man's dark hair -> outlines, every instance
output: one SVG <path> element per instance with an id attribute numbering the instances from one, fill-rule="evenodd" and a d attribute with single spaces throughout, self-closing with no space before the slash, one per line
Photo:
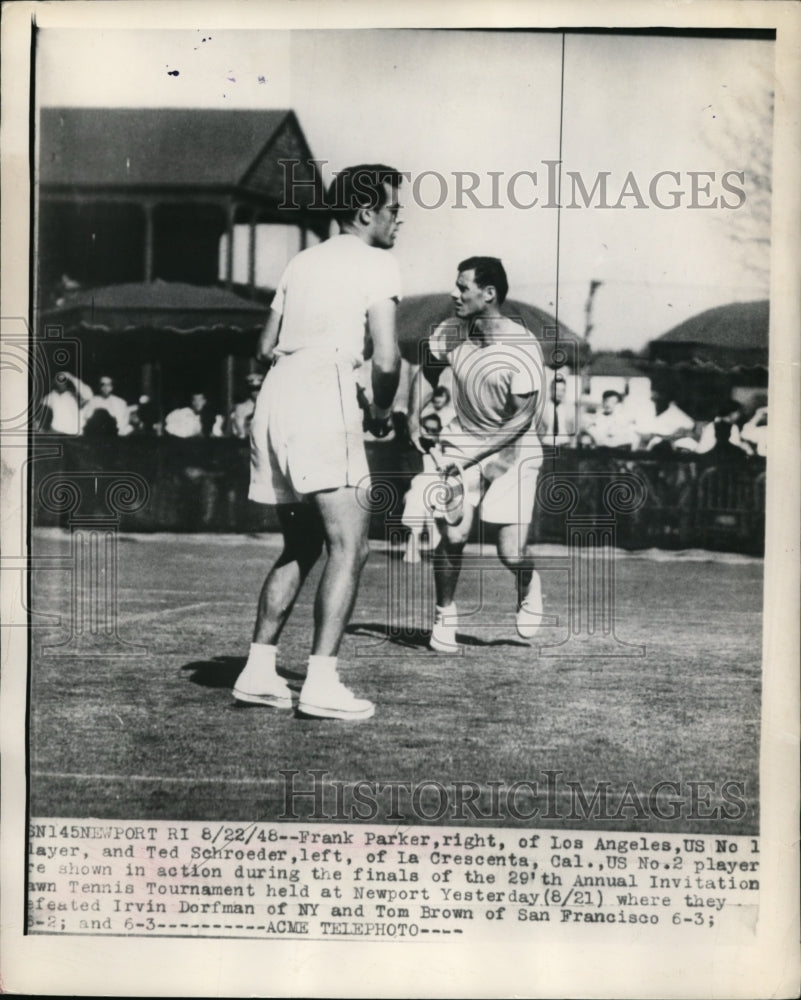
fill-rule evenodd
<path id="1" fill-rule="evenodd" d="M 458 264 L 458 272 L 474 271 L 474 281 L 481 289 L 492 285 L 495 289 L 498 306 L 502 305 L 506 298 L 508 291 L 508 279 L 504 268 L 500 259 L 492 257 L 475 256 L 467 259 Z"/>
<path id="2" fill-rule="evenodd" d="M 435 423 L 438 432 L 442 430 L 442 423 L 441 419 L 438 414 L 434 413 L 426 413 L 421 419 L 421 424 L 423 425 L 427 422 Z"/>
<path id="3" fill-rule="evenodd" d="M 118 433 L 118 425 L 116 419 L 107 411 L 103 409 L 97 409 L 87 420 L 83 429 L 83 436 L 92 438 L 116 436 Z"/>
<path id="4" fill-rule="evenodd" d="M 728 421 L 722 420 L 714 421 L 713 429 L 716 442 L 721 443 L 730 442 L 732 426 Z"/>
<path id="5" fill-rule="evenodd" d="M 616 390 L 611 389 L 603 392 L 602 397 L 603 401 L 614 396 L 617 398 L 619 402 L 622 401 L 622 394 Z"/>
<path id="6" fill-rule="evenodd" d="M 447 387 L 442 385 L 436 387 L 433 393 L 434 396 L 447 396 L 450 400 L 450 393 Z"/>
<path id="7" fill-rule="evenodd" d="M 384 185 L 388 184 L 392 189 L 397 189 L 402 181 L 402 174 L 396 169 L 383 164 L 362 164 L 349 167 L 338 173 L 328 190 L 327 203 L 332 214 L 339 223 L 347 223 L 353 220 L 361 209 L 380 209 L 387 201 L 387 194 Z"/>
<path id="8" fill-rule="evenodd" d="M 727 398 L 721 402 L 717 409 L 716 417 L 728 417 L 728 415 L 734 412 L 742 410 L 742 405 L 732 398 Z"/>

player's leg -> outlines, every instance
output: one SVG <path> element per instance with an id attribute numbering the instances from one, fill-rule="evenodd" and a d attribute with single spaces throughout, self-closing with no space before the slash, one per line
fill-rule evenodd
<path id="1" fill-rule="evenodd" d="M 465 502 L 463 520 L 457 525 L 450 525 L 438 518 L 436 523 L 440 538 L 433 555 L 433 566 L 436 602 L 435 614 L 429 646 L 439 652 L 453 653 L 458 651 L 456 636 L 457 610 L 454 599 L 462 564 L 463 551 L 469 537 L 475 516 L 475 507 Z"/>
<path id="2" fill-rule="evenodd" d="M 369 701 L 357 698 L 340 682 L 337 671 L 337 656 L 340 644 L 355 603 L 361 572 L 368 555 L 369 510 L 358 490 L 353 487 L 343 487 L 314 494 L 313 500 L 320 514 L 328 556 L 316 597 L 314 637 L 307 675 L 299 700 L 298 710 L 309 715 L 350 720 L 370 718 L 375 706 Z"/>
<path id="3" fill-rule="evenodd" d="M 318 512 L 311 504 L 300 503 L 277 506 L 277 513 L 284 540 L 283 551 L 267 576 L 260 595 L 253 641 L 260 644 L 276 644 L 279 638 L 304 581 L 315 564 L 322 550 L 324 535 Z"/>
<path id="4" fill-rule="evenodd" d="M 284 679 L 276 673 L 277 642 L 303 583 L 320 555 L 323 541 L 322 528 L 317 510 L 308 504 L 279 504 L 277 512 L 283 535 L 284 544 L 283 551 L 267 575 L 260 594 L 253 640 L 246 665 L 234 685 L 234 695 L 237 700 L 277 708 L 288 709 L 292 707 L 291 692 Z"/>
<path id="5" fill-rule="evenodd" d="M 321 516 L 328 558 L 318 589 L 315 607 L 315 632 L 312 653 L 323 656 L 336 656 L 355 602 L 362 569 L 369 554 L 368 538 L 369 510 L 355 487 L 343 487 L 338 489 L 315 494 L 314 499 Z"/>
<path id="6" fill-rule="evenodd" d="M 431 474 L 422 473 L 414 477 L 404 499 L 404 507 L 401 520 L 409 532 L 407 537 L 404 558 L 404 562 L 411 563 L 416 563 L 420 561 L 420 544 L 423 531 L 426 525 L 427 510 L 425 500 L 425 490 L 432 480 Z"/>
<path id="7" fill-rule="evenodd" d="M 526 459 L 514 465 L 491 484 L 484 497 L 482 505 L 482 517 L 485 521 L 499 525 L 497 539 L 497 552 L 502 563 L 514 574 L 516 581 L 516 623 L 518 633 L 525 638 L 532 639 L 544 621 L 540 577 L 535 568 L 533 553 L 528 543 L 538 475 L 537 464 Z"/>
<path id="8" fill-rule="evenodd" d="M 542 589 L 540 576 L 535 567 L 534 556 L 528 544 L 529 524 L 510 524 L 501 526 L 498 532 L 497 549 L 500 560 L 516 577 L 517 601 L 516 625 L 519 636 L 532 640 L 544 622 Z"/>
<path id="9" fill-rule="evenodd" d="M 529 524 L 509 524 L 500 526 L 497 536 L 497 551 L 500 560 L 516 577 L 518 605 L 522 604 L 535 570 L 533 555 L 527 543 Z"/>

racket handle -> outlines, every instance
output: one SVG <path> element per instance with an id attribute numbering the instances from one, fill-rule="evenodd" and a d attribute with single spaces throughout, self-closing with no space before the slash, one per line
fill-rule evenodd
<path id="1" fill-rule="evenodd" d="M 432 458 L 438 471 L 441 472 L 445 465 L 444 455 L 443 454 L 440 445 L 435 443 L 431 445 L 428 453 Z"/>

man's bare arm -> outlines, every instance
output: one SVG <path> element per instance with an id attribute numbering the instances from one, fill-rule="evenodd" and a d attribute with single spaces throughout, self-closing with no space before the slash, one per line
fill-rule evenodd
<path id="1" fill-rule="evenodd" d="M 496 453 L 522 436 L 530 429 L 535 412 L 538 396 L 537 392 L 522 394 L 511 394 L 509 398 L 515 412 L 501 430 L 494 434 L 485 447 L 478 451 L 471 453 L 468 462 L 458 460 L 452 463 L 457 467 L 462 467 L 475 464 Z"/>
<path id="2" fill-rule="evenodd" d="M 421 413 L 430 402 L 433 396 L 434 388 L 430 382 L 425 376 L 422 366 L 417 366 L 417 370 L 413 376 L 408 416 L 408 424 L 409 436 L 419 451 L 424 451 L 419 442 Z"/>
<path id="3" fill-rule="evenodd" d="M 373 409 L 374 416 L 380 419 L 388 418 L 398 386 L 400 373 L 400 354 L 398 346 L 396 330 L 396 302 L 392 299 L 386 299 L 370 307 L 367 312 L 368 328 L 373 344 L 372 371 Z"/>
<path id="4" fill-rule="evenodd" d="M 272 361 L 274 349 L 277 343 L 281 325 L 282 315 L 271 309 L 269 313 L 267 321 L 259 339 L 256 352 L 257 359 L 262 362 Z"/>

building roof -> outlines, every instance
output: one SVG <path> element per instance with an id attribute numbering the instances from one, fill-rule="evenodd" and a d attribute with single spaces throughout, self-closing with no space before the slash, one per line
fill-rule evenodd
<path id="1" fill-rule="evenodd" d="M 643 376 L 644 359 L 609 351 L 600 351 L 592 353 L 589 372 L 592 376 L 630 378 Z"/>
<path id="2" fill-rule="evenodd" d="M 311 152 L 294 113 L 290 110 L 249 110 L 49 107 L 41 109 L 40 126 L 39 181 L 42 187 L 55 186 L 95 189 L 99 187 L 236 187 L 242 185 L 249 172 L 264 177 L 266 158 L 271 182 L 284 177 L 278 158 L 311 159 Z M 270 150 L 276 154 L 270 164 Z M 256 182 L 255 190 L 264 187 Z"/>
<path id="3" fill-rule="evenodd" d="M 735 350 L 768 350 L 769 306 L 768 299 L 748 302 L 735 302 L 709 309 L 686 320 L 658 338 L 657 344 L 698 344 Z"/>
<path id="4" fill-rule="evenodd" d="M 130 283 L 83 290 L 71 293 L 57 308 L 44 312 L 42 319 L 45 325 L 52 324 L 72 332 L 80 330 L 104 334 L 120 334 L 151 330 L 173 334 L 206 334 L 216 331 L 235 333 L 255 333 L 263 327 L 267 312 L 266 305 L 244 299 L 229 291 L 219 288 L 158 281 L 148 283 Z"/>

